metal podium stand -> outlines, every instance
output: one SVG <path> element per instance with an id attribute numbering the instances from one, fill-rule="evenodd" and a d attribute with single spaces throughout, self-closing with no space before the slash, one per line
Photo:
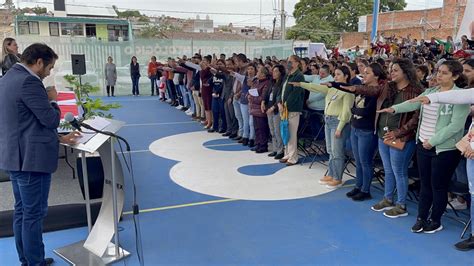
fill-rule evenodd
<path id="1" fill-rule="evenodd" d="M 124 177 L 120 162 L 114 150 L 114 138 L 101 134 L 96 134 L 84 144 L 79 144 L 72 147 L 81 152 L 82 167 L 88 227 L 89 234 L 86 240 L 83 240 L 53 251 L 71 265 L 88 265 L 93 266 L 110 264 L 126 257 L 131 254 L 119 246 L 118 227 L 119 217 L 122 212 L 124 203 Z M 100 211 L 94 226 L 92 227 L 90 202 L 86 158 L 86 153 L 93 153 L 97 151 L 99 152 L 104 170 L 104 183 L 102 203 Z M 108 120 L 111 124 L 101 130 L 113 133 L 117 132 L 125 123 L 120 121 L 112 120 Z M 114 238 L 114 243 L 111 243 L 112 238 Z"/>

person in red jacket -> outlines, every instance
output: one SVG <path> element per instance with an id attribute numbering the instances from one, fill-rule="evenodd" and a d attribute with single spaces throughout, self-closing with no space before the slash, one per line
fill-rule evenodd
<path id="1" fill-rule="evenodd" d="M 156 85 L 158 68 L 160 65 L 157 61 L 156 57 L 152 55 L 151 60 L 148 65 L 148 76 L 151 82 L 151 96 L 154 96 L 155 92 L 155 87 Z M 156 88 L 156 94 L 159 95 L 158 88 Z"/>

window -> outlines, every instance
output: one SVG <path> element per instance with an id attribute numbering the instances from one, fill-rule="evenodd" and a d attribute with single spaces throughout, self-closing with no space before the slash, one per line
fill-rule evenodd
<path id="1" fill-rule="evenodd" d="M 118 41 L 119 39 L 120 36 L 122 41 L 128 41 L 129 34 L 128 31 L 128 26 L 126 25 L 109 25 L 107 26 L 108 32 L 108 37 L 109 41 Z"/>
<path id="2" fill-rule="evenodd" d="M 75 23 L 61 23 L 61 35 L 81 36 L 84 36 L 84 26 L 83 24 Z"/>
<path id="3" fill-rule="evenodd" d="M 85 25 L 86 29 L 86 37 L 96 37 L 96 25 L 94 24 L 87 24 Z"/>
<path id="4" fill-rule="evenodd" d="M 38 22 L 30 21 L 22 21 L 18 23 L 19 36 L 20 35 L 27 35 L 31 34 L 38 35 L 39 33 L 39 26 Z"/>
<path id="5" fill-rule="evenodd" d="M 49 28 L 50 36 L 57 36 L 61 35 L 59 33 L 59 23 L 55 22 L 50 22 L 49 24 Z"/>

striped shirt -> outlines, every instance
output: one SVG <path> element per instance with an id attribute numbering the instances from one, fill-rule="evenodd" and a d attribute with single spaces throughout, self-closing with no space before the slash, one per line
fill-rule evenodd
<path id="1" fill-rule="evenodd" d="M 422 121 L 420 127 L 419 140 L 423 142 L 426 140 L 430 140 L 435 134 L 435 130 L 438 116 L 438 110 L 440 106 L 440 104 L 436 103 L 431 103 L 433 104 L 424 105 L 422 113 Z"/>

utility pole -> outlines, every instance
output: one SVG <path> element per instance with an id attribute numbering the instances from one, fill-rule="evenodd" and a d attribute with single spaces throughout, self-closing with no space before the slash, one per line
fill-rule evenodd
<path id="1" fill-rule="evenodd" d="M 272 40 L 274 40 L 275 29 L 276 21 L 276 16 L 273 20 L 273 24 L 272 35 Z"/>
<path id="2" fill-rule="evenodd" d="M 286 20 L 285 9 L 284 0 L 281 0 L 281 40 L 285 40 L 286 34 Z"/>
<path id="3" fill-rule="evenodd" d="M 380 7 L 380 0 L 374 0 L 373 13 L 372 26 L 371 39 L 371 43 L 375 42 L 376 36 L 377 38 L 378 24 L 378 19 Z"/>

